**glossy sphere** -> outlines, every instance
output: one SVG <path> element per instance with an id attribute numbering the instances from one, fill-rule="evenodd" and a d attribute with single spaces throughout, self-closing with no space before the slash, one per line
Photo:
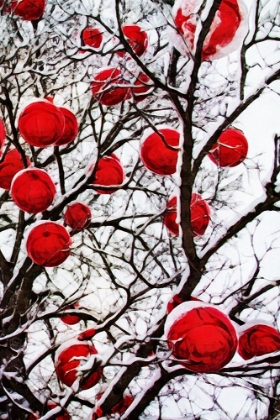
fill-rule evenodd
<path id="1" fill-rule="evenodd" d="M 76 324 L 80 321 L 80 317 L 76 315 L 65 315 L 61 317 L 61 320 L 68 325 L 72 325 Z M 78 308 L 79 307 L 79 303 L 78 302 L 66 308 L 67 310 L 74 309 Z"/>
<path id="2" fill-rule="evenodd" d="M 81 378 L 80 373 L 85 373 L 86 372 L 78 369 L 87 363 L 90 357 L 97 354 L 97 351 L 94 346 L 86 343 L 82 343 L 80 344 L 74 344 L 61 352 L 56 359 L 55 367 L 57 375 L 61 382 L 70 387 L 71 387 L 78 377 Z M 84 382 L 82 378 L 80 389 L 84 390 L 88 389 L 94 386 L 101 378 L 103 370 L 99 367 L 84 380 Z"/>
<path id="3" fill-rule="evenodd" d="M 140 155 L 142 161 L 146 168 L 156 174 L 163 175 L 171 175 L 175 173 L 177 164 L 178 154 L 178 150 L 172 149 L 167 146 L 178 147 L 180 139 L 180 134 L 177 130 L 170 128 L 158 129 L 159 135 L 156 131 L 144 139 L 141 146 Z"/>
<path id="4" fill-rule="evenodd" d="M 248 144 L 247 140 L 242 131 L 234 128 L 229 128 L 223 132 L 219 138 L 217 143 L 212 146 L 208 155 L 213 162 L 217 165 L 221 167 L 234 167 L 238 165 L 243 162 L 247 155 L 248 151 Z"/>
<path id="5" fill-rule="evenodd" d="M 64 117 L 65 123 L 64 128 L 60 137 L 54 144 L 55 146 L 59 146 L 66 145 L 72 142 L 76 137 L 78 133 L 79 127 L 78 122 L 75 115 L 69 110 L 67 108 L 61 107 L 59 108 L 58 108 L 62 113 Z"/>
<path id="6" fill-rule="evenodd" d="M 46 0 L 19 0 L 21 1 L 12 0 L 11 7 L 11 11 L 16 15 L 23 19 L 23 20 L 32 21 L 39 19 L 43 16 L 45 10 L 46 4 Z"/>
<path id="7" fill-rule="evenodd" d="M 44 222 L 35 226 L 29 233 L 26 243 L 27 252 L 29 257 L 31 258 L 33 262 L 41 266 L 48 267 L 52 267 L 57 266 L 65 261 L 70 254 L 70 246 L 72 242 L 69 234 L 63 226 L 55 222 Z"/>
<path id="8" fill-rule="evenodd" d="M 200 195 L 193 193 L 190 205 L 191 209 L 191 224 L 194 236 L 200 236 L 204 234 L 209 223 L 210 219 L 210 209 L 207 203 L 202 199 Z M 173 235 L 178 236 L 179 234 L 179 225 L 176 220 L 177 218 L 177 197 L 174 197 L 168 201 L 167 206 L 167 210 L 164 216 L 163 223 L 167 228 Z"/>
<path id="9" fill-rule="evenodd" d="M 239 341 L 239 345 L 238 352 L 243 359 L 247 360 L 252 358 L 256 356 L 260 356 L 274 352 L 280 350 L 280 335 L 279 331 L 272 327 L 267 325 L 262 324 L 258 324 L 246 329 L 240 334 Z M 278 358 L 279 361 L 279 355 Z"/>
<path id="10" fill-rule="evenodd" d="M 20 154 L 17 149 L 12 149 L 14 150 L 10 150 L 5 156 L 4 159 L 0 165 L 0 188 L 2 188 L 6 190 L 10 190 L 11 184 L 14 177 L 17 173 L 24 169 L 24 165 Z M 30 165 L 30 161 L 28 157 L 27 160 L 28 165 Z"/>
<path id="11" fill-rule="evenodd" d="M 153 90 L 153 86 L 151 85 L 151 81 L 149 77 L 144 73 L 140 73 L 132 88 L 131 87 L 131 92 L 133 97 L 136 102 L 139 102 L 147 98 L 152 91 Z"/>
<path id="12" fill-rule="evenodd" d="M 69 226 L 75 231 L 83 230 L 84 229 L 90 224 L 91 220 L 91 212 L 90 208 L 86 205 L 82 203 L 75 203 L 68 206 L 64 216 L 65 223 Z"/>
<path id="13" fill-rule="evenodd" d="M 11 187 L 11 195 L 14 201 L 20 209 L 30 213 L 36 214 L 45 211 L 53 202 L 56 192 L 55 186 L 51 178 L 46 171 L 36 168 L 28 168 L 30 169 L 25 169 L 16 175 L 13 180 Z"/>
<path id="14" fill-rule="evenodd" d="M 120 70 L 111 67 L 100 70 L 95 76 L 91 85 L 91 90 L 94 97 L 102 104 L 107 106 L 111 106 L 119 104 L 131 96 L 130 89 L 126 86 L 127 82 L 123 78 Z"/>
<path id="15" fill-rule="evenodd" d="M 134 52 L 138 57 L 142 56 L 147 49 L 148 47 L 148 36 L 146 32 L 142 30 L 140 26 L 138 25 L 126 25 L 122 27 L 122 29 L 123 33 L 127 39 L 128 42 Z M 117 54 L 122 57 L 125 55 L 125 52 L 119 51 Z"/>
<path id="16" fill-rule="evenodd" d="M 97 162 L 97 168 L 95 174 L 95 180 L 91 183 L 94 185 L 102 185 L 106 186 L 115 185 L 120 185 L 124 182 L 125 178 L 125 174 L 122 166 L 119 159 L 113 154 L 102 158 Z M 111 194 L 113 193 L 118 190 L 113 188 L 107 189 L 96 188 L 96 192 L 100 194 Z"/>
<path id="17" fill-rule="evenodd" d="M 82 44 L 97 49 L 99 49 L 101 45 L 103 40 L 103 36 L 101 31 L 97 28 L 90 26 L 88 26 L 83 30 L 81 35 L 82 37 Z"/>
<path id="18" fill-rule="evenodd" d="M 241 0 L 222 0 L 218 10 L 216 13 L 210 28 L 209 34 L 206 36 L 202 52 L 202 59 L 207 60 L 223 57 L 238 48 L 239 44 L 235 39 L 238 34 L 237 32 L 240 28 L 242 23 L 243 15 L 240 8 Z M 197 14 L 196 12 L 202 3 L 201 0 L 176 0 L 173 10 L 174 22 L 186 45 L 188 52 L 194 53 L 194 44 L 197 25 Z"/>
<path id="19" fill-rule="evenodd" d="M 19 116 L 19 130 L 22 136 L 27 143 L 33 146 L 44 147 L 54 144 L 60 138 L 64 131 L 65 119 L 63 113 L 54 105 L 51 102 L 47 101 L 38 101 L 26 106 Z"/>
<path id="20" fill-rule="evenodd" d="M 182 359 L 181 365 L 192 371 L 204 373 L 214 372 L 219 370 L 229 363 L 235 353 L 237 346 L 237 339 L 235 330 L 228 316 L 217 309 L 211 306 L 204 305 L 198 302 L 187 302 L 180 305 L 172 311 L 168 318 L 171 317 L 171 325 L 167 326 L 167 332 L 168 345 L 172 352 L 173 357 L 177 359 Z"/>

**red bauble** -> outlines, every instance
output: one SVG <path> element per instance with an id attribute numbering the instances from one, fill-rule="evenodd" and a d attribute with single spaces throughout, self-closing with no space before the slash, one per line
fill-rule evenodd
<path id="1" fill-rule="evenodd" d="M 108 67 L 100 70 L 95 76 L 91 85 L 91 90 L 94 97 L 102 104 L 107 106 L 111 106 L 116 105 L 121 103 L 125 100 L 131 98 L 131 93 L 129 87 L 127 87 L 127 82 L 123 78 L 120 70 L 112 67 Z"/>
<path id="2" fill-rule="evenodd" d="M 61 225 L 55 222 L 42 222 L 31 229 L 27 237 L 26 246 L 28 255 L 32 260 L 35 263 L 41 266 L 48 267 L 52 267 L 57 266 L 65 261 L 70 254 L 70 246 L 72 243 L 70 236 L 66 229 Z"/>
<path id="3" fill-rule="evenodd" d="M 239 342 L 238 352 L 243 359 L 247 360 L 252 358 L 256 356 L 260 356 L 278 351 L 280 351 L 280 334 L 278 330 L 271 326 L 263 324 L 257 324 L 250 327 L 245 329 L 240 333 Z M 279 355 L 277 359 L 279 362 Z"/>
<path id="4" fill-rule="evenodd" d="M 177 164 L 178 154 L 178 150 L 172 149 L 167 146 L 177 147 L 179 146 L 180 138 L 180 133 L 176 130 L 172 128 L 164 128 L 162 129 L 158 129 L 159 134 L 155 132 L 146 137 L 142 143 L 140 151 L 140 156 L 143 163 L 148 169 L 156 174 L 163 175 L 171 175 L 175 173 Z M 164 139 L 163 141 L 162 136 Z"/>
<path id="5" fill-rule="evenodd" d="M 152 91 L 153 90 L 153 86 L 151 86 L 151 81 L 149 77 L 144 73 L 140 73 L 135 82 L 133 87 L 131 88 L 131 92 L 133 97 L 136 102 L 139 102 L 147 98 Z"/>
<path id="6" fill-rule="evenodd" d="M 207 203 L 203 200 L 199 194 L 194 193 L 192 194 L 191 205 L 191 223 L 194 236 L 200 236 L 204 234 L 209 223 L 210 219 L 210 209 Z"/>
<path id="7" fill-rule="evenodd" d="M 97 162 L 97 168 L 95 174 L 95 180 L 91 183 L 94 185 L 100 185 L 107 186 L 114 185 L 112 186 L 120 185 L 124 182 L 125 178 L 125 174 L 122 166 L 119 159 L 113 154 L 109 156 L 105 156 Z M 97 188 L 96 191 L 100 194 L 111 194 L 113 193 L 118 190 L 113 188 L 109 189 L 105 189 Z"/>
<path id="8" fill-rule="evenodd" d="M 191 224 L 194 236 L 200 236 L 204 234 L 209 223 L 210 219 L 210 209 L 207 203 L 202 199 L 200 195 L 193 193 L 190 205 L 191 209 Z M 166 212 L 164 216 L 163 223 L 167 228 L 173 235 L 178 236 L 179 234 L 179 225 L 176 220 L 177 220 L 177 197 L 173 197 L 168 201 L 167 206 Z"/>
<path id="9" fill-rule="evenodd" d="M 27 143 L 33 146 L 44 147 L 54 144 L 58 141 L 64 132 L 65 120 L 64 116 L 60 109 L 47 100 L 43 101 L 38 101 L 26 106 L 19 116 L 19 123 L 18 121 L 19 130 L 22 136 Z"/>
<path id="10" fill-rule="evenodd" d="M 56 356 L 56 360 L 55 365 L 56 373 L 61 382 L 70 387 L 71 387 L 78 377 L 81 381 L 81 386 L 79 387 L 83 390 L 86 390 L 94 386 L 102 378 L 103 369 L 99 367 L 83 380 L 83 376 L 87 373 L 81 369 L 83 365 L 87 363 L 89 359 L 92 355 L 97 355 L 97 350 L 93 345 L 85 343 L 77 343 L 65 348 L 64 350 L 58 352 Z"/>
<path id="11" fill-rule="evenodd" d="M 14 149 L 7 152 L 2 163 L 0 163 L 0 188 L 2 188 L 6 190 L 10 190 L 11 184 L 14 177 L 17 173 L 25 168 L 20 154 L 17 149 Z M 27 164 L 30 165 L 30 161 L 28 157 L 27 158 Z"/>
<path id="12" fill-rule="evenodd" d="M 217 165 L 221 167 L 234 167 L 238 165 L 243 162 L 247 155 L 248 151 L 248 144 L 247 140 L 242 131 L 234 128 L 229 128 L 223 132 L 219 138 L 217 143 L 212 146 L 208 155 L 213 162 Z"/>
<path id="13" fill-rule="evenodd" d="M 103 36 L 101 31 L 97 28 L 92 26 L 88 26 L 83 30 L 81 35 L 82 39 L 82 45 L 90 46 L 92 48 L 99 49 L 101 45 L 103 40 Z"/>
<path id="14" fill-rule="evenodd" d="M 64 116 L 65 123 L 63 131 L 60 138 L 54 143 L 55 146 L 59 146 L 66 145 L 72 142 L 76 137 L 78 133 L 79 127 L 78 122 L 76 117 L 71 111 L 66 108 L 62 107 L 58 108 L 62 113 Z"/>
<path id="15" fill-rule="evenodd" d="M 61 320 L 68 325 L 72 325 L 76 324 L 80 321 L 80 317 L 76 315 L 63 315 L 62 317 L 61 315 Z M 74 309 L 79 307 L 79 303 L 77 302 L 72 305 L 66 308 L 67 310 Z"/>
<path id="16" fill-rule="evenodd" d="M 215 15 L 208 34 L 205 39 L 202 54 L 202 59 L 207 60 L 219 58 L 227 55 L 238 48 L 246 32 L 244 22 L 246 18 L 246 10 L 241 0 L 222 0 L 218 10 Z M 175 44 L 182 53 L 187 54 L 194 53 L 194 45 L 198 20 L 198 13 L 199 8 L 202 4 L 202 0 L 176 0 L 173 10 L 174 22 L 179 33 L 183 40 L 174 39 Z"/>
<path id="17" fill-rule="evenodd" d="M 166 331 L 168 345 L 172 352 L 173 357 L 180 360 L 180 362 L 183 366 L 192 371 L 204 373 L 216 372 L 228 364 L 234 355 L 237 347 L 237 339 L 235 330 L 228 316 L 219 310 L 209 305 L 203 304 L 199 302 L 186 302 L 176 307 L 167 318 Z"/>
<path id="18" fill-rule="evenodd" d="M 12 0 L 11 5 L 11 12 L 23 19 L 23 20 L 32 21 L 39 19 L 43 16 L 45 10 L 46 4 L 46 0 Z"/>
<path id="19" fill-rule="evenodd" d="M 6 130 L 5 125 L 2 119 L 0 119 L 0 152 L 2 155 L 1 150 L 4 145 L 6 137 Z"/>
<path id="20" fill-rule="evenodd" d="M 148 36 L 146 32 L 142 30 L 142 28 L 138 25 L 126 25 L 122 27 L 122 29 L 123 33 L 127 39 L 128 42 L 134 52 L 138 57 L 142 56 L 147 49 L 148 47 Z M 120 51 L 116 53 L 122 57 L 126 54 L 126 52 Z"/>
<path id="21" fill-rule="evenodd" d="M 11 185 L 11 195 L 14 201 L 20 209 L 30 213 L 36 214 L 45 211 L 53 202 L 56 192 L 55 186 L 50 176 L 44 170 L 36 168 L 29 168 L 21 171 L 15 176 Z"/>
<path id="22" fill-rule="evenodd" d="M 82 203 L 75 203 L 68 206 L 64 216 L 65 223 L 69 226 L 75 231 L 83 230 L 84 229 L 90 224 L 91 220 L 91 212 L 90 208 L 86 205 Z"/>

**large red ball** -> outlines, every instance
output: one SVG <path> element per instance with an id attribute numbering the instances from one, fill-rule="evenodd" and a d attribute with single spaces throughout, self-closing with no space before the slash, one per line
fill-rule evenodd
<path id="1" fill-rule="evenodd" d="M 252 358 L 256 356 L 260 356 L 278 351 L 280 351 L 280 334 L 278 330 L 271 326 L 263 324 L 257 324 L 255 325 L 244 329 L 241 333 L 239 337 L 239 343 L 238 352 L 243 359 L 247 360 Z M 279 355 L 278 358 L 279 361 Z"/>
<path id="2" fill-rule="evenodd" d="M 203 304 L 199 302 L 186 302 L 176 307 L 167 318 L 166 331 L 168 345 L 172 352 L 173 357 L 180 360 L 180 362 L 183 366 L 192 371 L 204 373 L 216 372 L 228 364 L 234 355 L 237 347 L 237 338 L 235 330 L 228 316 L 219 310 L 209 305 Z"/>
<path id="3" fill-rule="evenodd" d="M 46 0 L 12 0 L 11 6 L 11 10 L 14 14 L 18 16 L 24 20 L 31 21 L 39 19 L 43 16 L 45 10 L 46 4 Z"/>
<path id="4" fill-rule="evenodd" d="M 221 167 L 234 167 L 238 165 L 243 162 L 247 155 L 248 151 L 248 144 L 247 140 L 242 131 L 234 128 L 229 128 L 223 132 L 219 138 L 217 143 L 212 146 L 208 155 L 213 162 L 217 165 Z"/>
<path id="5" fill-rule="evenodd" d="M 82 35 L 82 44 L 88 46 L 95 49 L 99 49 L 101 45 L 103 40 L 103 36 L 101 31 L 97 28 L 92 26 L 87 26 L 82 32 L 81 37 Z"/>
<path id="6" fill-rule="evenodd" d="M 126 81 L 123 78 L 120 70 L 112 67 L 108 67 L 110 68 L 101 69 L 95 76 L 91 85 L 91 90 L 94 97 L 102 104 L 107 106 L 111 106 L 116 105 L 121 103 L 125 100 L 131 98 L 131 93 Z"/>
<path id="7" fill-rule="evenodd" d="M 31 229 L 28 235 L 26 243 L 26 247 L 28 255 L 32 260 L 35 263 L 41 266 L 48 267 L 52 267 L 57 266 L 65 261 L 70 254 L 70 246 L 72 243 L 70 236 L 66 229 L 61 225 L 55 222 L 42 222 Z"/>
<path id="8" fill-rule="evenodd" d="M 125 174 L 122 166 L 119 159 L 113 154 L 109 156 L 105 156 L 98 161 L 96 170 L 95 175 L 95 179 L 92 183 L 93 185 L 112 186 L 121 185 L 125 179 Z M 96 188 L 96 192 L 100 194 L 111 194 L 117 191 L 119 189 L 112 188 L 108 189 Z"/>
<path id="9" fill-rule="evenodd" d="M 123 33 L 127 39 L 128 42 L 134 52 L 138 57 L 142 56 L 147 49 L 148 47 L 148 36 L 146 32 L 142 30 L 142 28 L 138 25 L 126 25 L 122 27 L 122 29 Z M 126 54 L 122 51 L 118 51 L 117 54 L 122 57 Z"/>
<path id="10" fill-rule="evenodd" d="M 72 204 L 68 206 L 64 216 L 65 223 L 75 231 L 79 231 L 84 229 L 90 224 L 91 220 L 91 211 L 89 207 L 83 203 L 78 202 Z"/>
<path id="11" fill-rule="evenodd" d="M 30 213 L 36 214 L 45 211 L 52 203 L 56 193 L 56 189 L 53 181 L 46 171 L 36 168 L 29 168 L 21 171 L 14 177 L 11 187 L 11 195 L 14 201 L 20 209 Z"/>
<path id="12" fill-rule="evenodd" d="M 79 127 L 78 122 L 76 117 L 71 111 L 66 108 L 62 107 L 58 108 L 62 113 L 64 115 L 65 123 L 63 131 L 60 138 L 54 143 L 55 146 L 59 146 L 66 145 L 72 142 L 76 137 L 78 133 Z"/>
<path id="13" fill-rule="evenodd" d="M 52 145 L 58 141 L 64 132 L 65 120 L 64 116 L 60 109 L 47 100 L 43 101 L 38 101 L 26 106 L 19 116 L 18 127 L 19 125 L 19 130 L 22 136 L 27 143 L 33 146 L 44 147 Z"/>
<path id="14" fill-rule="evenodd" d="M 60 352 L 56 355 L 56 360 L 55 365 L 56 373 L 61 382 L 70 387 L 71 387 L 78 377 L 82 382 L 80 387 L 82 390 L 86 390 L 94 386 L 102 377 L 103 370 L 100 366 L 95 370 L 83 381 L 83 377 L 86 372 L 80 369 L 87 363 L 89 359 L 92 355 L 97 355 L 98 352 L 94 346 L 86 343 L 78 343 L 70 346 L 66 348 Z"/>
<path id="15" fill-rule="evenodd" d="M 194 236 L 200 236 L 204 234 L 209 223 L 210 219 L 210 209 L 208 205 L 205 200 L 203 200 L 199 194 L 193 193 L 190 205 L 191 211 L 191 224 Z M 173 235 L 178 236 L 179 234 L 179 225 L 177 222 L 177 197 L 173 197 L 168 201 L 163 221 L 164 224 L 167 228 Z"/>
<path id="16" fill-rule="evenodd" d="M 142 141 L 140 152 L 140 156 L 143 163 L 148 169 L 156 174 L 163 175 L 171 175 L 175 173 L 177 164 L 178 154 L 178 150 L 171 148 L 174 147 L 178 147 L 180 142 L 180 133 L 176 130 L 172 128 L 163 128 L 151 134 Z"/>
<path id="17" fill-rule="evenodd" d="M 25 168 L 25 167 L 23 163 L 21 155 L 16 148 L 12 150 L 8 151 L 4 158 L 4 159 L 0 164 L 0 188 L 2 188 L 6 190 L 10 190 L 11 184 L 13 179 L 16 174 Z M 28 157 L 27 158 L 27 164 L 30 165 L 30 161 Z"/>
<path id="18" fill-rule="evenodd" d="M 222 57 L 230 53 L 238 48 L 240 44 L 240 39 L 245 35 L 245 31 L 243 23 L 246 12 L 242 0 L 222 0 L 222 1 L 215 15 L 208 34 L 205 39 L 202 54 L 202 59 L 208 60 Z M 194 53 L 196 33 L 198 20 L 198 16 L 197 11 L 202 4 L 202 0 L 177 0 L 174 5 L 173 12 L 175 26 L 183 39 L 185 45 L 181 42 L 180 46 L 186 54 Z M 176 37 L 175 44 L 176 46 Z"/>

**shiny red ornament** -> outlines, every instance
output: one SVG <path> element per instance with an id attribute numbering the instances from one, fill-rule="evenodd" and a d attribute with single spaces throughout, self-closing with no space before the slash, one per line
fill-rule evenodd
<path id="1" fill-rule="evenodd" d="M 13 149 L 13 150 L 8 151 L 5 156 L 3 161 L 0 164 L 0 188 L 2 188 L 6 190 L 10 190 L 11 184 L 13 179 L 16 174 L 25 168 L 25 167 L 22 160 L 21 155 L 17 149 Z M 30 160 L 27 156 L 27 161 L 28 167 L 30 164 Z"/>
<path id="2" fill-rule="evenodd" d="M 82 32 L 81 36 L 82 38 L 82 45 L 89 46 L 95 49 L 99 49 L 101 45 L 103 40 L 103 36 L 101 31 L 97 28 L 92 26 L 87 26 Z"/>
<path id="3" fill-rule="evenodd" d="M 99 382 L 102 376 L 103 370 L 101 367 L 97 367 L 92 373 L 85 377 L 86 371 L 82 370 L 83 365 L 88 362 L 90 357 L 98 354 L 97 350 L 93 345 L 85 343 L 78 343 L 70 346 L 59 352 L 56 356 L 56 360 L 55 365 L 56 373 L 61 382 L 70 387 L 72 386 L 76 379 L 80 378 L 80 387 L 82 390 L 86 390 L 92 387 Z"/>
<path id="4" fill-rule="evenodd" d="M 136 102 L 139 102 L 147 98 L 152 91 L 153 91 L 153 87 L 151 84 L 151 79 L 144 73 L 140 73 L 135 82 L 134 81 L 134 85 L 131 89 L 132 96 Z"/>
<path id="5" fill-rule="evenodd" d="M 40 19 L 43 15 L 45 10 L 46 4 L 46 0 L 12 0 L 11 5 L 11 12 L 18 16 L 24 20 L 28 21 L 32 21 Z"/>
<path id="6" fill-rule="evenodd" d="M 136 55 L 140 57 L 144 54 L 148 47 L 148 36 L 146 32 L 138 25 L 124 25 L 122 28 L 123 33 L 125 36 L 129 44 Z M 125 51 L 118 51 L 117 54 L 122 57 L 124 57 L 126 53 Z"/>
<path id="7" fill-rule="evenodd" d="M 15 203 L 20 209 L 29 213 L 36 214 L 45 211 L 52 203 L 56 193 L 56 189 L 53 181 L 46 171 L 36 168 L 29 168 L 21 171 L 15 176 L 11 185 L 11 195 Z"/>
<path id="8" fill-rule="evenodd" d="M 70 254 L 70 246 L 72 243 L 70 236 L 66 229 L 58 223 L 49 221 L 50 222 L 42 222 L 31 229 L 27 237 L 26 246 L 28 255 L 32 260 L 35 263 L 41 266 L 48 267 L 52 267 L 57 266 L 65 261 Z"/>
<path id="9" fill-rule="evenodd" d="M 134 399 L 131 395 L 124 395 L 123 397 L 118 403 L 114 405 L 110 411 L 109 415 L 116 414 L 120 415 L 124 414 L 128 407 L 133 403 Z M 96 420 L 103 416 L 103 410 L 99 407 L 97 407 L 92 415 L 92 416 L 91 420 Z M 99 401 L 103 394 L 99 393 L 96 397 L 97 401 L 98 399 Z"/>
<path id="10" fill-rule="evenodd" d="M 61 315 L 61 319 L 65 324 L 69 325 L 73 325 L 76 324 L 80 322 L 80 317 L 76 315 L 63 315 L 62 317 Z M 66 308 L 67 310 L 74 309 L 78 308 L 79 307 L 79 303 L 77 302 L 72 305 Z"/>
<path id="11" fill-rule="evenodd" d="M 120 70 L 112 67 L 108 67 L 110 68 L 101 69 L 95 76 L 91 84 L 91 88 L 92 94 L 100 103 L 107 106 L 111 106 L 116 105 L 121 103 L 125 100 L 130 98 L 131 96 L 130 88 L 128 87 L 128 83 L 124 80 Z"/>
<path id="12" fill-rule="evenodd" d="M 200 236 L 204 234 L 209 223 L 210 219 L 210 208 L 207 203 L 203 200 L 199 194 L 193 193 L 190 205 L 191 211 L 191 224 L 194 236 Z M 178 236 L 179 234 L 179 225 L 177 222 L 177 197 L 173 197 L 168 201 L 165 215 L 164 216 L 163 223 L 167 228 L 173 235 Z"/>
<path id="13" fill-rule="evenodd" d="M 247 155 L 248 151 L 248 144 L 247 140 L 242 131 L 234 128 L 229 128 L 223 132 L 219 138 L 217 143 L 212 146 L 208 155 L 213 162 L 217 165 L 221 167 L 234 167 L 238 165 L 243 162 Z"/>
<path id="14" fill-rule="evenodd" d="M 154 173 L 161 175 L 171 175 L 175 173 L 177 164 L 178 154 L 178 150 L 171 148 L 174 147 L 178 147 L 180 142 L 180 133 L 176 130 L 172 128 L 165 128 L 161 129 L 158 129 L 158 131 L 151 134 L 142 141 L 140 152 L 140 156 L 144 166 Z"/>
<path id="15" fill-rule="evenodd" d="M 237 338 L 235 330 L 228 316 L 219 310 L 209 305 L 203 304 L 199 302 L 186 302 L 176 307 L 167 318 L 166 327 L 166 333 L 169 347 L 174 358 L 179 359 L 181 364 L 189 370 L 202 373 L 209 373 L 218 371 L 228 364 L 233 357 L 237 347 Z"/>
<path id="16" fill-rule="evenodd" d="M 249 327 L 244 326 L 245 329 L 240 333 L 239 339 L 239 343 L 238 352 L 243 359 L 247 360 L 252 358 L 256 356 L 260 356 L 275 352 L 280 350 L 280 334 L 278 330 L 273 327 L 263 324 L 257 324 Z M 279 355 L 277 359 L 279 362 Z"/>
<path id="17" fill-rule="evenodd" d="M 113 154 L 109 156 L 104 156 L 97 162 L 97 166 L 95 174 L 95 180 L 91 183 L 94 185 L 111 186 L 111 185 L 115 186 L 120 185 L 124 182 L 125 178 L 125 174 L 122 166 L 119 159 Z M 119 190 L 115 188 L 106 189 L 96 188 L 96 192 L 100 194 L 111 194 Z"/>
<path id="18" fill-rule="evenodd" d="M 70 227 L 75 231 L 79 231 L 84 229 L 90 224 L 91 220 L 91 212 L 90 208 L 86 205 L 82 203 L 78 202 L 80 203 L 74 203 L 68 206 L 64 216 L 64 218 L 66 225 Z"/>
<path id="19" fill-rule="evenodd" d="M 79 125 L 76 117 L 71 111 L 66 108 L 62 107 L 57 108 L 61 111 L 64 117 L 65 123 L 64 128 L 60 137 L 54 144 L 56 146 L 61 146 L 66 145 L 72 142 L 76 137 L 78 133 L 79 127 Z"/>
<path id="20" fill-rule="evenodd" d="M 32 103 L 24 108 L 19 117 L 18 127 L 21 135 L 28 144 L 42 148 L 52 145 L 58 141 L 64 132 L 65 120 L 64 115 L 59 108 L 58 108 L 46 99 L 45 101 L 39 101 Z"/>
<path id="21" fill-rule="evenodd" d="M 222 1 L 215 15 L 208 34 L 205 39 L 202 54 L 202 59 L 207 60 L 219 58 L 223 57 L 236 50 L 239 46 L 246 33 L 246 8 L 241 0 L 222 0 Z M 180 40 L 175 36 L 174 43 L 178 45 L 178 50 L 187 55 L 194 54 L 197 25 L 200 19 L 198 11 L 202 5 L 202 0 L 177 0 L 174 5 L 173 11 L 174 23 L 182 39 Z"/>

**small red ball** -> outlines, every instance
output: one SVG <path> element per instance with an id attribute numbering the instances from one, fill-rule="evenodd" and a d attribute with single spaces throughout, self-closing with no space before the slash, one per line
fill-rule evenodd
<path id="1" fill-rule="evenodd" d="M 280 334 L 278 330 L 271 326 L 263 324 L 257 324 L 248 328 L 247 328 L 242 331 L 239 337 L 239 343 L 238 352 L 243 359 L 247 360 L 252 358 L 256 356 L 260 356 L 278 351 L 280 351 Z M 276 361 L 279 361 L 279 355 Z"/>
<path id="2" fill-rule="evenodd" d="M 124 25 L 122 28 L 123 33 L 127 39 L 128 42 L 135 54 L 140 57 L 144 54 L 148 47 L 148 36 L 146 32 L 142 30 L 142 28 L 138 25 Z M 118 51 L 117 54 L 122 57 L 124 57 L 126 53 L 125 51 Z"/>
<path id="3" fill-rule="evenodd" d="M 83 45 L 89 46 L 92 48 L 99 49 L 101 45 L 103 40 L 103 36 L 101 31 L 97 28 L 92 26 L 87 26 L 82 32 L 81 37 L 82 35 L 82 41 Z"/>
<path id="4" fill-rule="evenodd" d="M 64 218 L 66 225 L 70 227 L 75 231 L 79 231 L 84 229 L 90 224 L 91 220 L 91 212 L 90 208 L 86 205 L 82 203 L 78 202 L 80 203 L 75 203 L 68 206 L 64 216 Z"/>
<path id="5" fill-rule="evenodd" d="M 149 77 L 144 73 L 140 73 L 135 82 L 133 87 L 131 88 L 131 92 L 133 97 L 136 102 L 139 102 L 147 98 L 152 91 L 153 90 L 153 86 L 151 85 L 151 81 Z"/>
<path id="6" fill-rule="evenodd" d="M 82 380 L 81 389 L 86 390 L 94 386 L 102 377 L 103 370 L 100 366 L 94 371 L 83 381 L 83 376 L 86 372 L 81 370 L 82 366 L 87 363 L 89 358 L 93 355 L 97 355 L 98 353 L 96 349 L 93 345 L 85 343 L 78 343 L 70 346 L 59 352 L 56 356 L 56 360 L 55 365 L 56 373 L 61 382 L 70 387 L 71 387 L 78 377 Z"/>
<path id="7" fill-rule="evenodd" d="M 12 0 L 11 5 L 11 12 L 12 12 L 17 16 L 18 16 L 24 20 L 29 21 L 33 21 L 39 19 L 43 16 L 45 10 L 46 4 L 46 0 Z"/>
<path id="8" fill-rule="evenodd" d="M 66 229 L 61 225 L 55 222 L 42 222 L 31 229 L 28 235 L 26 243 L 26 247 L 28 255 L 32 260 L 35 263 L 41 266 L 48 267 L 52 267 L 57 266 L 65 261 L 70 254 L 70 246 L 72 243 L 70 236 Z"/>
<path id="9" fill-rule="evenodd" d="M 91 90 L 94 97 L 102 104 L 107 106 L 111 106 L 116 105 L 121 103 L 125 100 L 130 98 L 131 96 L 130 88 L 126 85 L 128 84 L 123 78 L 120 70 L 112 67 L 108 67 L 110 68 L 101 69 L 95 76 L 91 85 Z"/>
<path id="10" fill-rule="evenodd" d="M 17 149 L 13 149 L 13 150 L 8 151 L 5 156 L 3 161 L 0 164 L 0 188 L 2 188 L 6 190 L 10 190 L 12 181 L 15 175 L 26 167 L 24 166 L 21 155 Z M 27 161 L 28 167 L 30 164 L 30 160 L 27 156 Z"/>
<path id="11" fill-rule="evenodd" d="M 61 315 L 61 320 L 68 325 L 72 325 L 76 324 L 80 322 L 80 317 L 76 315 L 63 315 L 62 317 Z M 77 302 L 71 307 L 67 307 L 66 309 L 71 310 L 69 309 L 74 309 L 79 307 L 79 303 Z"/>
<path id="12" fill-rule="evenodd" d="M 223 167 L 234 167 L 238 165 L 243 162 L 247 155 L 248 151 L 248 144 L 247 140 L 242 131 L 234 128 L 229 128 L 223 132 L 219 138 L 217 143 L 212 146 L 208 155 L 213 162 L 218 166 Z"/>
<path id="13" fill-rule="evenodd" d="M 14 201 L 21 210 L 35 214 L 45 211 L 52 203 L 56 193 L 56 189 L 51 177 L 50 177 L 46 171 L 36 168 L 29 168 L 21 171 L 14 177 L 11 187 L 11 195 Z"/>
<path id="14" fill-rule="evenodd" d="M 163 175 L 171 175 L 175 173 L 177 168 L 178 150 L 171 148 L 174 147 L 178 147 L 180 142 L 180 133 L 176 130 L 172 128 L 163 128 L 151 134 L 143 140 L 140 152 L 140 156 L 143 163 L 149 170 L 156 174 Z"/>
<path id="15" fill-rule="evenodd" d="M 125 178 L 125 174 L 122 166 L 119 159 L 113 154 L 109 156 L 105 156 L 98 161 L 96 170 L 95 175 L 95 180 L 91 183 L 94 185 L 99 185 L 108 186 L 112 185 L 117 186 L 115 185 L 120 185 L 124 182 Z M 97 188 L 96 191 L 100 194 L 111 194 L 119 190 L 114 188 L 106 189 Z"/>
<path id="16" fill-rule="evenodd" d="M 47 100 L 43 101 L 38 101 L 26 106 L 19 116 L 18 124 L 21 135 L 28 144 L 42 148 L 52 145 L 58 141 L 64 132 L 65 120 L 64 116 L 60 109 Z"/>

